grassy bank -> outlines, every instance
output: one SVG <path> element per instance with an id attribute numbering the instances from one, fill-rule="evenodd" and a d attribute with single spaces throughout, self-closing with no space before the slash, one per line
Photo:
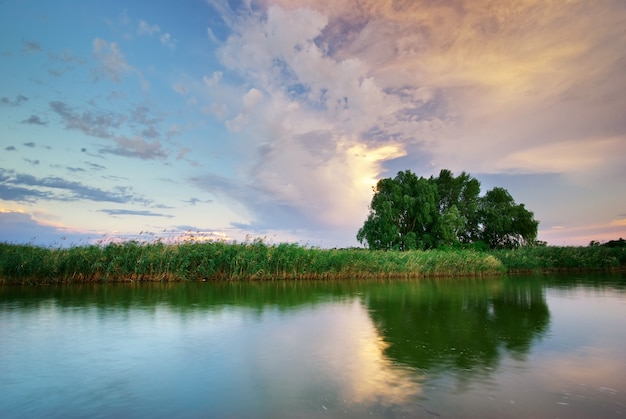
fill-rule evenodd
<path id="1" fill-rule="evenodd" d="M 509 251 L 481 252 L 469 250 L 442 250 L 399 252 L 372 251 L 360 249 L 323 249 L 304 247 L 293 244 L 269 245 L 260 241 L 248 243 L 228 243 L 218 242 L 173 244 L 128 242 L 117 244 L 83 246 L 68 248 L 48 248 L 0 243 L 0 283 L 53 283 L 122 281 L 233 280 L 332 279 L 349 279 L 393 277 L 482 276 L 517 271 L 540 271 L 612 269 L 626 266 L 626 249 L 612 249 L 601 247 L 572 248 L 545 247 L 527 248 Z"/>
<path id="2" fill-rule="evenodd" d="M 518 272 L 535 272 L 550 271 L 548 272 L 587 270 L 601 270 L 626 268 L 626 247 L 591 246 L 587 247 L 565 247 L 539 246 L 537 247 L 526 247 L 513 250 L 499 250 L 489 252 L 496 258 L 501 261 L 507 271 Z"/>
<path id="3" fill-rule="evenodd" d="M 118 244 L 83 246 L 64 249 L 45 248 L 20 245 L 0 244 L 0 282 L 35 283 L 134 280 L 215 280 L 332 279 L 388 277 L 396 276 L 413 277 L 467 275 L 489 275 L 503 272 L 502 264 L 491 255 L 470 251 L 438 252 L 388 252 L 357 249 L 323 249 L 304 247 L 293 244 L 268 245 L 260 241 L 236 244 L 218 242 L 174 244 L 129 242 Z"/>

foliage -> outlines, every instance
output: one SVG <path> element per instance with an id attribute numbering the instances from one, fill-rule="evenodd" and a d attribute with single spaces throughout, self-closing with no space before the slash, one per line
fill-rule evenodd
<path id="1" fill-rule="evenodd" d="M 367 220 L 357 234 L 357 239 L 373 250 L 393 250 L 430 249 L 444 247 L 465 247 L 514 248 L 536 243 L 538 223 L 531 212 L 522 204 L 516 204 L 511 195 L 504 188 L 494 188 L 480 197 L 480 182 L 464 172 L 456 178 L 450 170 L 442 170 L 438 177 L 422 178 L 407 170 L 398 173 L 396 177 L 381 179 L 375 187 Z"/>
<path id="2" fill-rule="evenodd" d="M 617 240 L 611 240 L 603 244 L 602 246 L 614 248 L 626 248 L 626 240 L 622 239 L 624 238 L 620 238 Z"/>
<path id="3" fill-rule="evenodd" d="M 358 232 L 357 239 L 361 241 L 366 240 L 370 245 L 370 249 L 383 250 L 401 250 L 434 248 L 435 230 L 437 222 L 436 216 L 437 195 L 436 186 L 422 178 L 417 178 L 411 171 L 399 172 L 395 179 L 383 179 L 378 182 L 371 206 L 374 210 L 370 212 L 366 225 Z"/>
<path id="4" fill-rule="evenodd" d="M 480 238 L 491 248 L 515 248 L 526 245 L 531 245 L 535 243 L 537 236 L 538 223 L 533 217 L 533 213 L 525 209 L 524 204 L 517 205 L 510 194 L 505 189 L 496 187 L 486 193 L 486 195 L 480 200 L 479 213 L 479 218 L 483 227 L 479 234 Z"/>

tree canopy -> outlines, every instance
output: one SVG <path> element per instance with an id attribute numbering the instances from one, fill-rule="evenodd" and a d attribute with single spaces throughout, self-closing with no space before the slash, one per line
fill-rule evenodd
<path id="1" fill-rule="evenodd" d="M 524 204 L 517 204 L 506 189 L 497 187 L 480 196 L 480 182 L 465 172 L 455 177 L 451 171 L 443 169 L 438 177 L 422 178 L 408 170 L 399 172 L 395 178 L 380 179 L 375 187 L 368 217 L 363 226 L 357 233 L 357 239 L 371 249 L 394 250 L 429 249 L 443 246 L 472 245 L 493 248 L 513 248 L 536 243 L 538 223 L 534 218 L 534 214 L 526 209 Z"/>

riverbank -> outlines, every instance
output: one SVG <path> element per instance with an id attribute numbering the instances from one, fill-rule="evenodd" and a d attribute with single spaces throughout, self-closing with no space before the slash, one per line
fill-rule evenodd
<path id="1" fill-rule="evenodd" d="M 463 249 L 397 252 L 393 251 L 373 251 L 362 249 L 321 249 L 289 244 L 270 245 L 260 241 L 241 243 L 214 242 L 166 244 L 160 242 L 146 243 L 130 242 L 60 248 L 50 248 L 0 243 L 0 283 L 42 284 L 85 282 L 159 281 L 270 280 L 356 279 L 391 277 L 419 278 L 424 277 L 485 276 L 518 272 L 545 272 L 583 270 L 616 270 L 626 267 L 626 248 L 612 248 L 601 246 L 579 247 L 537 247 L 483 252 Z"/>

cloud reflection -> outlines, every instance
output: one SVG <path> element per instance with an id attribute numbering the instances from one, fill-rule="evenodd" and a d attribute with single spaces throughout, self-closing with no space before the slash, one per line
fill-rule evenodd
<path id="1" fill-rule="evenodd" d="M 301 399 L 315 401 L 322 410 L 365 408 L 373 406 L 385 407 L 400 406 L 421 392 L 421 385 L 414 370 L 396 365 L 383 354 L 387 345 L 378 333 L 362 303 L 356 300 L 319 306 L 315 311 L 305 310 L 290 312 L 288 317 L 279 316 L 271 322 L 267 317 L 274 316 L 264 311 L 262 325 L 263 329 L 255 332 L 263 338 L 253 337 L 255 345 L 248 345 L 246 358 L 254 361 L 247 365 L 251 381 L 256 382 L 264 381 L 265 390 L 272 400 Z M 284 371 L 280 378 L 267 381 L 267 377 L 276 377 L 276 371 Z M 299 361 L 306 359 L 305 364 Z"/>

